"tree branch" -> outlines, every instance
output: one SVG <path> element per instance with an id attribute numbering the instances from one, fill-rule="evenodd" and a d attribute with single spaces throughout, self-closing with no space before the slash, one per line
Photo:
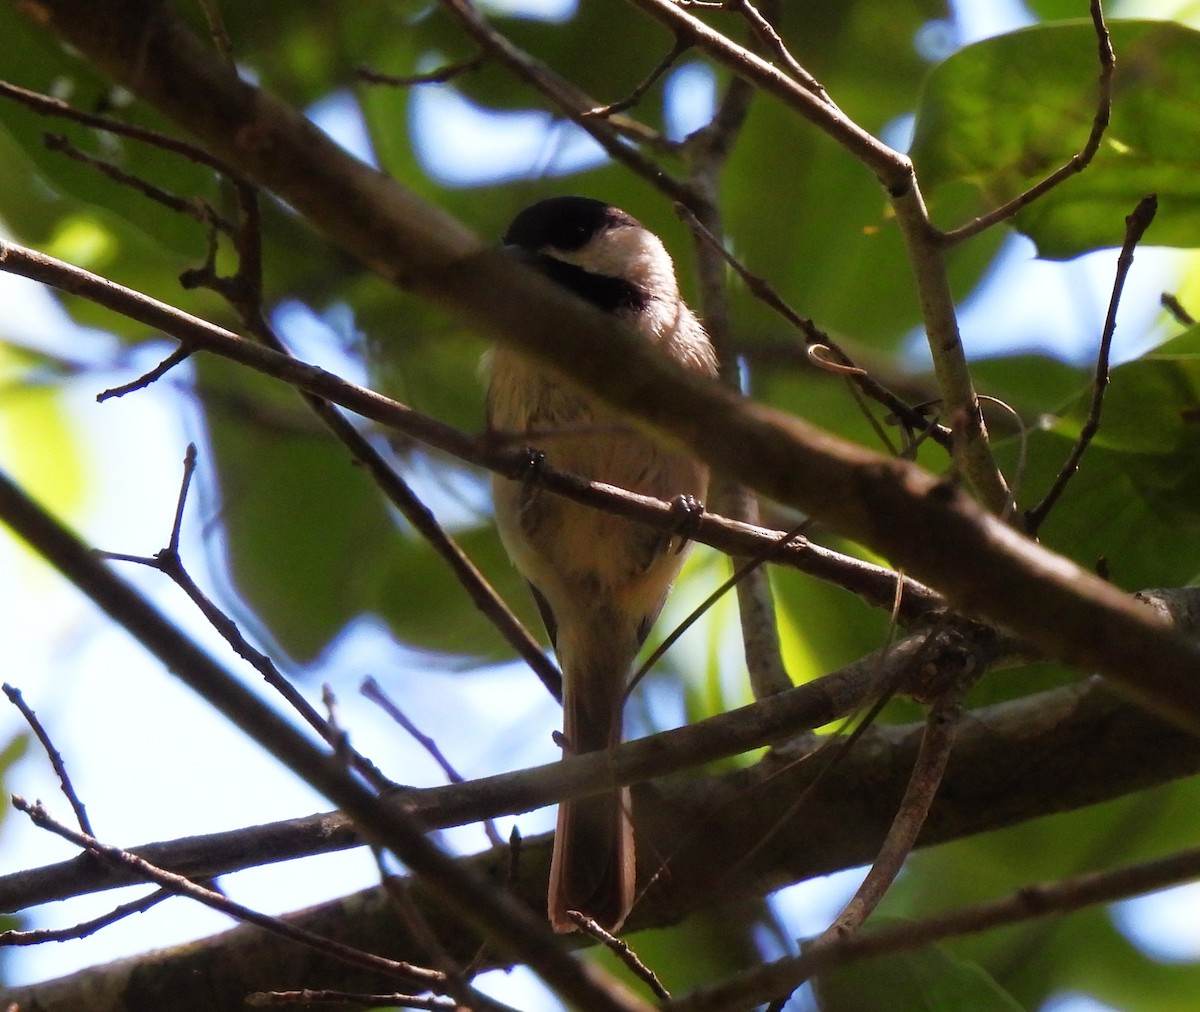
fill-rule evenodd
<path id="1" fill-rule="evenodd" d="M 955 607 L 1012 628 L 1053 656 L 1084 669 L 1104 671 L 1132 698 L 1200 732 L 1200 698 L 1194 690 L 1200 653 L 1115 589 L 1080 568 L 1016 535 L 962 493 L 907 462 L 886 459 L 676 369 L 616 322 L 497 250 L 485 249 L 466 228 L 347 154 L 295 111 L 234 76 L 165 6 L 145 0 L 124 0 L 99 7 L 84 0 L 47 0 L 38 7 L 45 24 L 108 72 L 305 216 L 324 234 L 392 281 L 454 311 L 462 320 L 556 369 L 616 408 L 674 437 L 724 473 L 780 501 L 797 506 L 846 537 L 862 542 L 944 593 Z M 849 139 L 896 184 L 892 193 L 911 193 L 911 166 L 873 138 L 850 131 Z M 777 84 L 827 117 L 830 107 L 758 60 Z M 560 340 L 566 324 L 577 334 L 571 343 Z"/>
<path id="2" fill-rule="evenodd" d="M 810 793 L 801 812 L 792 813 L 795 801 L 820 774 L 823 763 L 803 760 L 812 742 L 782 748 L 754 767 L 714 777 L 681 777 L 634 791 L 638 834 L 647 854 L 670 854 L 669 874 L 660 876 L 630 917 L 631 931 L 674 924 L 699 909 L 764 894 L 784 884 L 869 862 L 891 823 L 920 746 L 922 725 L 871 728 Z M 963 722 L 938 800 L 934 802 L 918 844 L 926 846 L 1103 801 L 1200 771 L 1200 743 L 1115 697 L 1099 679 L 973 712 Z M 374 985 L 316 956 L 287 947 L 255 930 L 240 927 L 205 940 L 4 993 L 4 1000 L 31 1003 L 35 997 L 48 1012 L 76 1010 L 90 983 L 102 979 L 115 994 L 135 975 L 155 995 L 171 995 L 171 1012 L 210 1012 L 221 996 L 246 993 L 245 967 L 255 967 L 256 979 L 302 981 L 309 986 L 372 990 Z M 288 919 L 316 933 L 334 933 L 346 944 L 400 958 L 415 953 L 414 942 L 380 886 L 293 915 Z M 416 883 L 412 896 L 454 959 L 470 960 L 480 940 L 461 926 L 435 894 Z M 525 840 L 516 895 L 531 906 L 542 906 L 550 856 L 550 837 Z M 497 883 L 508 876 L 508 857 L 494 849 L 461 861 Z M 436 788 L 444 798 L 473 786 L 469 784 Z M 504 957 L 493 952 L 486 966 L 505 965 Z M 89 1012 L 108 1012 L 113 1006 L 87 1005 Z M 757 845 L 767 833 L 774 833 L 768 848 Z M 681 841 L 681 825 L 692 830 Z"/>
<path id="3" fill-rule="evenodd" d="M 410 436 L 459 459 L 508 476 L 536 482 L 564 496 L 675 534 L 680 519 L 672 504 L 596 482 L 590 482 L 543 465 L 535 475 L 529 475 L 525 451 L 500 448 L 335 375 L 244 338 L 91 273 L 0 239 L 0 269 L 39 281 L 90 300 L 170 335 L 186 349 L 200 349 L 226 357 Z M 915 625 L 946 606 L 944 600 L 928 588 L 889 569 L 858 560 L 794 536 L 706 513 L 689 532 L 691 538 L 728 553 L 747 555 L 790 566 L 849 590 L 874 607 L 893 608 L 898 580 L 902 582 L 900 622 Z"/>
<path id="4" fill-rule="evenodd" d="M 112 618 L 130 632 L 173 673 L 257 743 L 341 808 L 369 839 L 389 849 L 436 891 L 460 920 L 488 933 L 497 947 L 525 961 L 557 992 L 583 1009 L 616 1010 L 644 1009 L 642 1002 L 616 1000 L 589 968 L 568 958 L 542 919 L 461 867 L 424 837 L 425 829 L 399 807 L 385 805 L 346 770 L 340 758 L 319 749 L 167 621 L 95 557 L 93 553 L 0 473 L 0 518 Z"/>

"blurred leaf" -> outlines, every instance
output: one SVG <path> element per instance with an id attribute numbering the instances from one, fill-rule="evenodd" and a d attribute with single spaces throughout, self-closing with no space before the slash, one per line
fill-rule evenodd
<path id="1" fill-rule="evenodd" d="M 831 139 L 772 100 L 756 99 L 722 185 L 733 249 L 750 269 L 764 276 L 797 311 L 838 337 L 845 335 L 894 353 L 920 318 L 901 239 L 879 183 Z M 798 55 L 842 106 L 866 129 L 885 134 L 891 128 L 903 139 L 903 118 L 911 113 L 926 67 L 910 41 L 927 19 L 947 16 L 944 4 L 902 2 L 889 4 L 785 5 L 785 37 L 796 42 Z M 995 251 L 998 235 L 963 248 L 952 262 L 953 283 L 960 294 L 972 288 Z M 735 285 L 735 317 L 743 329 L 754 333 L 784 330 L 777 318 Z"/>
<path id="2" fill-rule="evenodd" d="M 964 182 L 976 187 L 988 207 L 1012 198 L 1070 159 L 1087 139 L 1095 111 L 1098 68 L 1095 37 L 1090 21 L 1037 26 L 986 40 L 957 52 L 931 72 L 921 96 L 913 154 L 919 175 L 940 221 L 947 226 L 957 223 L 938 206 L 941 189 Z M 1066 259 L 1091 249 L 1121 244 L 1125 217 L 1147 193 L 1158 193 L 1160 212 L 1146 239 L 1154 245 L 1194 246 L 1200 233 L 1200 89 L 1200 34 L 1173 22 L 1115 21 L 1110 26 L 1117 62 L 1111 123 L 1093 163 L 1018 214 L 1014 226 L 1034 240 L 1041 256 Z"/>
<path id="3" fill-rule="evenodd" d="M 1138 795 L 916 852 L 884 903 L 891 916 L 925 916 L 999 898 L 1028 884 L 1149 859 L 1192 844 L 1200 831 L 1199 782 L 1192 778 Z M 945 944 L 959 955 L 984 967 L 1025 1008 L 1037 1008 L 1048 994 L 1068 990 L 1085 992 L 1118 1008 L 1135 1008 L 1142 1012 L 1185 1012 L 1200 985 L 1200 964 L 1168 966 L 1149 959 L 1116 929 L 1104 906 L 1097 906 L 1058 917 L 1035 919 L 1001 930 L 963 936 Z"/>
<path id="4" fill-rule="evenodd" d="M 0 747 L 0 784 L 5 784 L 7 776 L 12 766 L 24 757 L 28 751 L 32 737 L 27 733 L 22 731 L 16 734 Z M 13 808 L 6 804 L 0 812 L 0 825 L 11 815 Z M 11 797 L 11 790 L 7 792 Z"/>
<path id="5" fill-rule="evenodd" d="M 79 435 L 63 400 L 62 392 L 54 377 L 35 357 L 0 340 L 0 457 L 6 470 L 36 499 L 57 515 L 69 521 L 77 519 L 87 501 L 91 478 L 78 442 Z"/>
<path id="6" fill-rule="evenodd" d="M 1090 383 L 1091 373 L 1079 367 L 1037 353 L 983 359 L 972 363 L 972 374 L 979 391 L 1002 401 L 1028 421 L 1034 421 L 1048 406 L 1065 403 L 1073 399 Z M 985 404 L 990 427 L 1002 432 L 1013 423 L 1002 410 Z"/>
<path id="7" fill-rule="evenodd" d="M 670 929 L 638 932 L 625 939 L 643 963 L 653 971 L 667 990 L 676 995 L 756 965 L 762 957 L 754 936 L 770 916 L 766 901 L 754 901 L 703 912 Z M 607 948 L 596 946 L 588 954 L 638 992 L 646 988 Z"/>
<path id="8" fill-rule="evenodd" d="M 781 617 L 781 631 L 785 662 L 794 682 L 801 682 L 828 673 L 858 658 L 867 649 L 882 647 L 887 641 L 888 616 L 879 610 L 867 607 L 847 592 L 793 570 L 781 567 L 772 571 L 772 585 Z M 844 551 L 853 550 L 848 544 L 835 542 L 831 547 Z"/>
<path id="9" fill-rule="evenodd" d="M 365 613 L 381 616 L 404 643 L 454 656 L 493 659 L 507 655 L 495 630 L 470 604 L 465 592 L 426 541 L 395 520 L 382 494 L 352 462 L 347 451 L 326 434 L 295 393 L 221 363 L 201 362 L 202 385 L 222 494 L 229 569 L 236 586 L 281 648 L 298 661 L 310 662 L 349 621 Z M 526 593 L 489 526 L 458 531 L 454 537 L 481 569 L 513 600 Z M 435 510 L 450 503 L 451 488 L 423 485 L 419 489 Z M 398 462 L 406 477 L 418 458 Z"/>
<path id="10" fill-rule="evenodd" d="M 1195 328 L 1143 357 L 1113 369 L 1099 428 L 1088 454 L 1097 452 L 1099 463 L 1085 457 L 1083 468 L 1111 467 L 1117 470 L 1136 494 L 1138 502 L 1157 519 L 1172 526 L 1193 530 L 1200 526 L 1200 328 Z M 1050 430 L 1054 435 L 1076 439 L 1090 407 L 1090 391 Z"/>
<path id="11" fill-rule="evenodd" d="M 1077 0 L 1025 0 L 1025 6 L 1041 20 L 1047 21 L 1058 20 L 1079 19 L 1081 7 Z"/>
<path id="12" fill-rule="evenodd" d="M 938 944 L 920 949 L 849 964 L 820 976 L 814 984 L 823 1012 L 859 1012 L 866 1009 L 887 1009 L 891 1012 L 958 1012 L 969 1009 L 973 1012 L 1021 1012 L 1021 1006 L 1009 995 L 979 966 L 956 957 Z M 879 924 L 889 923 L 887 919 L 880 919 Z"/>

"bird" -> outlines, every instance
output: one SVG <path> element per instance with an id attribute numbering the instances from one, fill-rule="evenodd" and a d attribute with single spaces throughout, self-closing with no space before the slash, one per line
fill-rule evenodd
<path id="1" fill-rule="evenodd" d="M 532 482 L 497 476 L 493 480 L 494 511 L 500 538 L 513 564 L 529 584 L 563 671 L 563 755 L 576 755 L 613 748 L 622 741 L 622 711 L 631 668 L 684 561 L 686 541 L 651 527 L 559 497 Z M 682 299 L 671 258 L 661 240 L 629 214 L 600 200 L 575 195 L 546 198 L 520 211 L 503 235 L 503 245 L 541 273 L 620 321 L 684 369 L 707 376 L 717 375 L 716 355 L 704 327 Z M 488 431 L 537 448 L 530 458 L 575 475 L 695 508 L 708 492 L 709 469 L 692 455 L 645 432 L 551 370 L 500 344 L 490 352 L 487 416 Z M 576 931 L 575 910 L 615 934 L 633 906 L 636 867 L 628 788 L 562 801 L 558 810 L 547 902 L 550 925 L 557 932 Z"/>

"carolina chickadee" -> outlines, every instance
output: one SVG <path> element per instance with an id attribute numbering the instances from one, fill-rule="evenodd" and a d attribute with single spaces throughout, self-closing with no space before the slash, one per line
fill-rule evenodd
<path id="1" fill-rule="evenodd" d="M 582 505 L 527 484 L 496 477 L 492 484 L 500 538 L 515 566 L 529 582 L 564 671 L 564 746 L 571 755 L 607 749 L 621 742 L 623 696 L 631 666 L 659 612 L 684 558 L 662 532 Z M 626 212 L 582 196 L 542 200 L 519 213 L 504 235 L 504 243 L 549 277 L 624 322 L 684 368 L 713 376 L 716 372 L 715 354 L 703 327 L 681 299 L 671 259 L 660 240 Z M 487 403 L 489 429 L 507 436 L 528 436 L 554 468 L 662 499 L 706 496 L 708 468 L 685 454 L 658 442 L 553 373 L 503 346 L 493 350 Z M 559 807 L 548 897 L 549 920 L 556 931 L 575 930 L 567 910 L 581 911 L 611 932 L 619 929 L 630 910 L 634 897 L 635 855 L 627 789 L 563 802 Z"/>

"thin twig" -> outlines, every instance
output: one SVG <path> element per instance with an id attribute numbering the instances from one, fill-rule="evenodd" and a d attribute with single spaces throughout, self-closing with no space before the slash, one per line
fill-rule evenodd
<path id="1" fill-rule="evenodd" d="M 848 935 L 819 948 L 811 947 L 798 956 L 763 965 L 710 988 L 699 990 L 662 1006 L 663 1012 L 727 1012 L 731 1009 L 750 1008 L 796 989 L 806 980 L 843 964 L 897 952 L 911 951 L 948 938 L 959 937 L 1141 895 L 1200 877 L 1200 848 L 1194 848 L 1159 859 L 1102 872 L 1095 872 L 1051 882 L 1030 884 L 1002 898 L 922 920 L 901 923 Z"/>
<path id="2" fill-rule="evenodd" d="M 199 0 L 200 6 L 204 13 L 211 37 L 219 54 L 230 64 L 234 63 L 234 50 L 231 40 L 218 4 L 215 0 Z"/>
<path id="3" fill-rule="evenodd" d="M 575 910 L 569 910 L 567 914 L 571 921 L 582 931 L 605 946 L 625 966 L 640 980 L 644 982 L 656 997 L 662 1000 L 670 1000 L 670 993 L 656 975 L 627 943 L 606 931 L 593 919 Z"/>
<path id="4" fill-rule="evenodd" d="M 837 109 L 825 89 L 815 77 L 803 67 L 793 55 L 768 19 L 748 0 L 726 0 L 724 6 L 728 9 L 732 9 L 743 17 L 763 44 L 784 66 L 790 75 L 804 87 L 832 107 Z"/>
<path id="5" fill-rule="evenodd" d="M 1068 457 L 1042 501 L 1026 513 L 1025 520 L 1030 537 L 1035 535 L 1078 470 L 1081 460 L 1099 428 L 1104 398 L 1110 378 L 1109 359 L 1112 340 L 1115 332 L 1116 316 L 1126 279 L 1133 262 L 1134 251 L 1155 216 L 1157 209 L 1156 195 L 1149 195 L 1141 200 L 1133 212 L 1126 217 L 1126 231 L 1117 262 L 1117 267 L 1097 357 L 1093 385 L 1092 399 L 1087 418 Z"/>
<path id="6" fill-rule="evenodd" d="M 747 574 L 757 569 L 770 559 L 776 547 L 772 546 L 762 552 L 741 562 L 735 571 L 713 591 L 681 622 L 669 634 L 638 668 L 630 679 L 623 697 L 628 698 L 643 678 L 685 632 L 721 599 L 731 589 L 737 586 Z M 785 544 L 801 534 L 811 521 L 805 520 L 790 531 L 780 534 L 780 543 Z"/>
<path id="7" fill-rule="evenodd" d="M 366 66 L 355 68 L 355 74 L 358 79 L 369 84 L 377 84 L 402 88 L 431 84 L 445 83 L 481 67 L 487 59 L 486 53 L 480 52 L 473 56 L 448 64 L 429 72 L 410 75 L 391 75 Z"/>
<path id="8" fill-rule="evenodd" d="M 190 443 L 185 454 L 184 466 L 173 524 L 167 546 L 149 557 L 112 552 L 100 552 L 103 558 L 142 565 L 162 573 L 180 588 L 239 657 L 251 665 L 330 746 L 348 758 L 354 769 L 378 789 L 389 789 L 392 785 L 373 764 L 343 741 L 340 732 L 328 722 L 280 671 L 272 659 L 249 642 L 232 619 L 221 610 L 200 588 L 185 567 L 179 549 L 184 509 L 196 464 L 196 446 Z"/>
<path id="9" fill-rule="evenodd" d="M 445 756 L 435 740 L 421 731 L 394 701 L 390 699 L 374 677 L 368 676 L 363 682 L 360 688 L 362 695 L 376 703 L 414 739 L 430 756 L 441 769 L 451 783 L 465 783 L 465 778 L 461 776 Z M 492 819 L 484 819 L 483 824 L 485 833 L 494 847 L 503 848 L 505 843 Z"/>
<path id="10" fill-rule="evenodd" d="M 431 1012 L 461 1012 L 461 1006 L 452 999 L 398 993 L 366 994 L 324 989 L 304 989 L 291 991 L 252 992 L 246 996 L 245 1003 L 251 1007 L 267 1007 L 328 1004 L 361 1006 L 365 1008 L 396 1007 L 424 1010 Z"/>
<path id="11" fill-rule="evenodd" d="M 231 180 L 240 178 L 240 174 L 229 165 L 200 147 L 167 135 L 105 116 L 76 109 L 64 101 L 0 80 L 0 97 L 7 97 L 41 114 L 63 118 L 94 128 L 139 141 L 182 156 L 190 161 L 210 167 Z"/>
<path id="12" fill-rule="evenodd" d="M 1013 473 L 1010 501 L 1000 518 L 1005 519 L 1017 508 L 1017 502 L 1023 485 L 1027 467 L 1029 435 L 1028 427 L 1016 408 L 999 398 L 989 395 L 979 394 L 980 401 L 993 404 L 1005 411 L 1017 426 L 1018 432 L 1018 454 Z"/>
<path id="13" fill-rule="evenodd" d="M 872 171 L 891 195 L 910 192 L 915 183 L 911 162 L 906 157 L 888 146 L 848 117 L 831 102 L 793 76 L 781 70 L 748 49 L 739 45 L 689 13 L 675 0 L 629 0 L 633 5 L 664 25 L 671 32 L 686 39 L 713 59 L 763 92 L 772 96 L 826 133 Z"/>
<path id="14" fill-rule="evenodd" d="M 826 738 L 817 748 L 782 766 L 767 778 L 767 782 L 784 775 L 798 764 L 823 760 L 823 764 L 770 830 L 762 834 L 751 849 L 744 853 L 729 870 L 730 877 L 741 867 L 750 863 L 803 808 L 818 791 L 823 783 L 850 754 L 851 750 L 873 725 L 879 715 L 900 689 L 911 681 L 914 673 L 927 664 L 939 668 L 950 666 L 948 655 L 954 656 L 955 646 L 943 640 L 939 629 L 897 644 L 890 640 L 872 655 L 876 660 L 878 677 L 871 696 L 862 700 L 863 705 L 869 705 L 865 713 L 858 717 L 848 716 L 837 733 Z"/>
<path id="15" fill-rule="evenodd" d="M 905 861 L 914 848 L 942 781 L 952 747 L 955 730 L 962 713 L 965 690 L 956 686 L 934 705 L 927 719 L 925 732 L 909 782 L 889 831 L 865 879 L 822 937 L 839 937 L 857 931 L 878 905 L 897 877 Z M 822 944 L 820 937 L 813 945 Z"/>
<path id="16" fill-rule="evenodd" d="M 735 587 L 743 642 L 743 650 L 751 692 L 755 698 L 763 698 L 791 688 L 793 684 L 783 656 L 776 603 L 769 573 L 765 565 L 760 565 L 747 571 Z M 725 497 L 736 516 L 743 521 L 756 522 L 760 519 L 759 500 L 752 491 L 742 486 L 732 486 Z M 739 569 L 749 561 L 744 556 L 732 559 L 735 569 Z"/>
<path id="17" fill-rule="evenodd" d="M 347 731 L 341 724 L 337 715 L 337 697 L 331 685 L 326 681 L 322 686 L 321 696 L 326 715 L 324 719 L 328 728 L 328 736 L 335 755 L 348 765 L 353 765 L 349 735 Z M 386 781 L 381 781 L 375 785 L 380 788 L 385 785 Z"/>
<path id="18" fill-rule="evenodd" d="M 1197 321 L 1173 293 L 1163 292 L 1160 297 L 1161 304 L 1174 319 L 1181 324 L 1188 327 L 1194 326 Z"/>
<path id="19" fill-rule="evenodd" d="M 639 103 L 644 96 L 690 47 L 686 41 L 676 38 L 668 54 L 651 71 L 644 80 L 635 87 L 625 99 L 584 111 L 583 116 L 590 118 L 606 118 L 631 108 Z"/>
<path id="20" fill-rule="evenodd" d="M 945 246 L 953 245 L 1013 216 L 1070 177 L 1083 171 L 1090 164 L 1098 150 L 1110 120 L 1116 60 L 1104 16 L 1101 0 L 1090 0 L 1090 14 L 1095 32 L 1098 50 L 1099 72 L 1097 87 L 1097 105 L 1089 135 L 1083 147 L 1065 163 L 1038 183 L 1002 205 L 955 229 L 938 234 L 938 241 Z"/>
<path id="21" fill-rule="evenodd" d="M 626 138 L 636 141 L 639 145 L 664 150 L 674 150 L 675 146 L 650 127 L 623 116 L 595 117 L 588 112 L 601 106 L 595 99 L 520 48 L 490 25 L 470 0 L 442 0 L 442 4 L 461 26 L 482 48 L 547 99 L 567 118 L 585 130 L 612 158 L 675 200 L 689 200 L 692 195 L 686 186 L 636 146 L 629 144 Z"/>
<path id="22" fill-rule="evenodd" d="M 107 912 L 92 919 L 62 929 L 10 930 L 0 932 L 0 947 L 39 945 L 44 943 L 77 940 L 89 936 L 110 925 L 135 914 L 142 913 L 174 895 L 171 890 L 159 888 L 138 899 L 120 905 Z"/>
<path id="23" fill-rule="evenodd" d="M 281 919 L 268 916 L 238 903 L 219 893 L 205 888 L 181 876 L 157 867 L 129 852 L 101 842 L 89 834 L 76 832 L 53 818 L 39 802 L 31 804 L 18 794 L 12 797 L 13 806 L 28 816 L 34 824 L 57 835 L 114 866 L 130 870 L 140 878 L 156 883 L 175 894 L 187 897 L 244 922 L 251 923 L 336 959 L 392 977 L 397 977 L 435 988 L 444 985 L 445 974 L 402 961 L 387 959 L 317 935 Z"/>
<path id="24" fill-rule="evenodd" d="M 24 700 L 20 690 L 5 682 L 1 688 L 9 700 L 20 712 L 41 744 L 59 780 L 62 792 L 71 806 L 80 829 L 89 835 L 94 834 L 84 804 L 78 795 L 68 774 L 62 757 L 35 713 Z"/>
<path id="25" fill-rule="evenodd" d="M 801 334 L 809 350 L 822 349 L 816 352 L 822 358 L 812 363 L 828 371 L 834 371 L 828 359 L 824 357 L 825 352 L 831 353 L 852 381 L 868 396 L 885 407 L 911 430 L 920 431 L 929 428 L 929 419 L 871 377 L 870 373 L 856 365 L 853 360 L 830 336 L 815 325 L 813 321 L 798 314 L 765 279 L 751 271 L 732 254 L 723 245 L 684 204 L 676 203 L 676 210 L 692 229 L 723 256 L 726 262 L 740 277 L 752 294 L 794 327 Z M 928 435 L 944 447 L 949 447 L 951 439 L 950 429 L 939 425 L 932 428 Z"/>
<path id="26" fill-rule="evenodd" d="M 445 983 L 439 990 L 453 998 L 460 1008 L 474 1012 L 511 1012 L 508 1008 L 480 993 L 468 981 L 466 975 L 449 953 L 424 913 L 412 899 L 409 880 L 388 873 L 383 865 L 382 854 L 377 847 L 372 849 L 380 871 L 383 888 L 418 948 L 446 977 Z"/>
<path id="27" fill-rule="evenodd" d="M 61 154 L 98 171 L 114 182 L 132 189 L 178 214 L 182 214 L 203 224 L 207 224 L 231 234 L 235 227 L 232 222 L 220 215 L 205 201 L 199 198 L 185 198 L 173 193 L 121 168 L 112 162 L 83 151 L 77 147 L 64 135 L 47 132 L 42 137 L 48 150 Z"/>
<path id="28" fill-rule="evenodd" d="M 129 393 L 144 389 L 148 387 L 176 366 L 187 360 L 193 354 L 191 349 L 181 345 L 175 349 L 155 367 L 133 380 L 121 385 L 104 390 L 96 395 L 96 402 L 101 403 L 109 399 L 123 396 Z"/>

